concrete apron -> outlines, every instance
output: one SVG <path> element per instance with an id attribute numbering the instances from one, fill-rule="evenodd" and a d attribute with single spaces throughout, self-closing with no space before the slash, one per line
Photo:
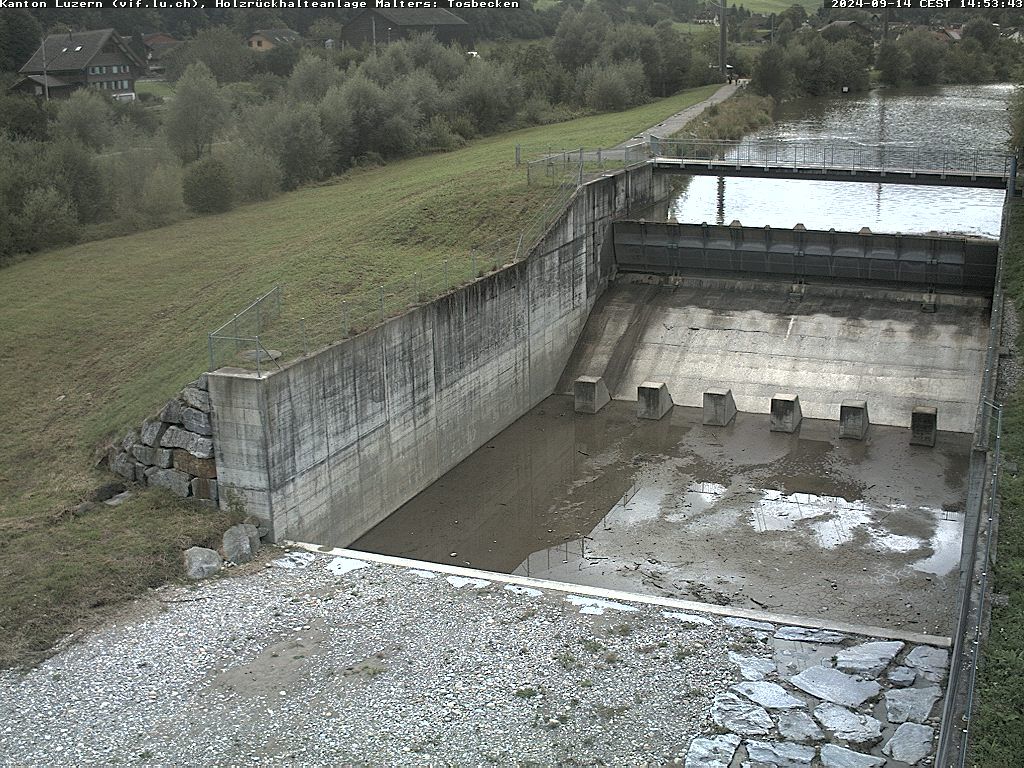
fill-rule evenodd
<path id="1" fill-rule="evenodd" d="M 284 542 L 284 545 L 316 553 L 449 575 L 459 576 L 614 601 L 636 603 L 721 617 L 729 617 L 830 631 L 942 648 L 951 648 L 952 638 L 890 628 L 805 617 L 655 596 L 529 577 L 366 552 L 344 548 L 332 548 L 304 542 Z"/>

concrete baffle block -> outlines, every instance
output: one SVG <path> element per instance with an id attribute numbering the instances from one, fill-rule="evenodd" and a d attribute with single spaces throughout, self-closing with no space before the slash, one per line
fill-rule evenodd
<path id="1" fill-rule="evenodd" d="M 637 393 L 638 402 L 637 409 L 637 416 L 642 419 L 659 420 L 673 408 L 674 403 L 665 383 L 659 382 L 645 381 L 638 386 Z"/>
<path id="2" fill-rule="evenodd" d="M 725 388 L 711 388 L 703 393 L 703 415 L 702 424 L 712 426 L 727 426 L 735 417 L 737 410 L 731 389 Z"/>
<path id="3" fill-rule="evenodd" d="M 610 401 L 610 396 L 606 385 L 601 377 L 579 376 L 574 383 L 575 412 L 581 413 L 596 414 Z"/>
<path id="4" fill-rule="evenodd" d="M 858 400 L 845 400 L 841 402 L 839 438 L 863 440 L 867 434 L 869 423 L 868 409 L 866 401 Z"/>
<path id="5" fill-rule="evenodd" d="M 911 420 L 911 435 L 910 444 L 934 447 L 937 435 L 937 407 L 917 406 L 913 408 Z"/>
<path id="6" fill-rule="evenodd" d="M 771 399 L 770 414 L 770 431 L 777 432 L 792 433 L 796 432 L 802 419 L 802 414 L 798 396 L 794 394 L 778 393 Z"/>

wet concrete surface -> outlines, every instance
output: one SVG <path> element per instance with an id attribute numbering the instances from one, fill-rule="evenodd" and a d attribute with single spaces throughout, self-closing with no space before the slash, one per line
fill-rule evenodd
<path id="1" fill-rule="evenodd" d="M 553 395 L 352 545 L 354 549 L 649 594 L 939 634 L 950 632 L 960 548 L 970 435 L 940 432 L 935 449 L 909 445 L 909 430 L 873 425 L 865 442 L 838 439 L 838 422 L 805 419 L 796 435 L 768 432 L 768 415 L 741 413 L 728 428 L 703 427 L 700 409 L 677 407 L 661 421 L 639 421 L 632 402 L 614 401 L 596 415 L 574 414 L 572 398 Z"/>

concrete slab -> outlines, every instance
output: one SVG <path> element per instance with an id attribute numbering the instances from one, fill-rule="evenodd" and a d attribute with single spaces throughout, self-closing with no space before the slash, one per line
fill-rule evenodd
<path id="1" fill-rule="evenodd" d="M 611 399 L 606 385 L 601 377 L 581 376 L 574 381 L 575 412 L 579 413 L 594 414 L 600 411 Z"/>
<path id="2" fill-rule="evenodd" d="M 637 429 L 633 403 L 613 401 L 595 416 L 575 416 L 572 397 L 554 396 L 544 402 L 354 544 L 354 548 L 436 562 L 722 606 L 725 610 L 757 610 L 936 634 L 948 633 L 955 596 L 970 436 L 940 432 L 934 452 L 910 449 L 905 429 L 874 425 L 868 441 L 840 440 L 834 422 L 805 419 L 799 434 L 769 433 L 763 415 L 739 413 L 727 429 L 703 426 L 701 409 L 678 407 L 655 425 Z"/>
<path id="3" fill-rule="evenodd" d="M 788 284 L 741 284 L 736 281 L 685 281 L 669 289 L 630 284 L 622 278 L 603 295 L 592 313 L 558 392 L 571 392 L 572 377 L 583 374 L 605 376 L 613 399 L 633 400 L 636 386 L 648 379 L 666 382 L 677 405 L 701 407 L 702 393 L 712 388 L 730 388 L 741 412 L 768 413 L 770 396 L 778 392 L 799 393 L 804 417 L 835 420 L 844 399 L 868 400 L 873 424 L 909 427 L 912 407 L 923 404 L 939 410 L 938 430 L 973 432 L 988 331 L 988 302 L 970 297 L 941 297 L 934 315 L 920 312 L 919 293 L 897 302 L 901 294 L 866 294 L 809 284 L 800 302 L 787 301 Z"/>
<path id="4" fill-rule="evenodd" d="M 709 426 L 728 426 L 736 416 L 737 410 L 731 390 L 726 388 L 711 388 L 703 393 L 703 413 L 702 424 Z"/>
<path id="5" fill-rule="evenodd" d="M 637 391 L 637 415 L 639 419 L 659 420 L 673 409 L 673 400 L 665 383 L 647 381 L 639 385 Z"/>
<path id="6" fill-rule="evenodd" d="M 936 407 L 918 406 L 913 409 L 911 419 L 911 432 L 910 445 L 935 446 L 936 438 L 938 417 Z"/>

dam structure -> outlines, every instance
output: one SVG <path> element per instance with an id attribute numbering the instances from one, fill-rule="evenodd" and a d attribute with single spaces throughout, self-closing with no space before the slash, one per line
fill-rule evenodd
<path id="1" fill-rule="evenodd" d="M 554 585 L 727 615 L 931 645 L 961 658 L 968 619 L 980 615 L 973 589 L 988 474 L 992 408 L 1001 334 L 1001 243 L 980 238 L 746 226 L 644 221 L 642 212 L 667 195 L 672 177 L 654 159 L 584 182 L 526 258 L 273 372 L 224 367 L 208 374 L 221 505 L 240 504 L 280 542 L 298 542 L 466 575 L 504 574 L 516 584 Z M 963 691 L 955 662 L 949 690 Z M 944 723 L 957 710 L 947 696 Z"/>

